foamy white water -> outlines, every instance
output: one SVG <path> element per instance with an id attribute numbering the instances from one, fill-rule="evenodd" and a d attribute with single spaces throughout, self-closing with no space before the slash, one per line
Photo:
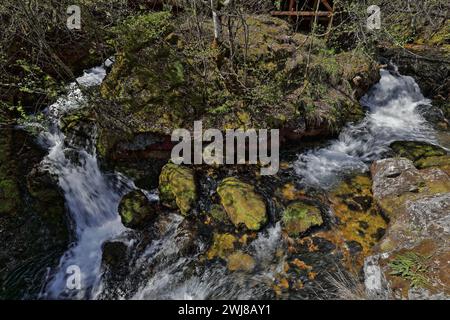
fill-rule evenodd
<path id="1" fill-rule="evenodd" d="M 434 130 L 430 126 L 416 110 L 418 105 L 430 105 L 430 101 L 423 96 L 418 86 L 412 77 L 393 74 L 386 70 L 381 70 L 381 79 L 361 100 L 362 105 L 369 108 L 369 112 L 361 122 L 347 126 L 335 140 L 327 147 L 310 151 L 300 155 L 294 166 L 296 172 L 306 184 L 327 189 L 335 184 L 341 175 L 353 172 L 365 172 L 373 160 L 379 159 L 388 150 L 391 143 L 400 140 L 425 141 L 437 144 Z"/>
<path id="2" fill-rule="evenodd" d="M 41 142 L 49 148 L 49 153 L 40 165 L 58 178 L 59 185 L 64 192 L 67 207 L 69 211 L 73 229 L 74 241 L 61 259 L 57 270 L 51 271 L 49 281 L 41 295 L 44 298 L 90 298 L 99 281 L 99 271 L 101 260 L 101 247 L 104 241 L 118 235 L 125 230 L 117 213 L 118 204 L 124 192 L 132 187 L 132 183 L 119 176 L 109 179 L 100 171 L 96 156 L 95 150 L 76 149 L 76 162 L 66 155 L 68 150 L 75 151 L 65 142 L 66 138 L 59 128 L 59 119 L 67 112 L 81 107 L 85 101 L 81 87 L 89 87 L 99 85 L 107 73 L 103 67 L 96 67 L 84 73 L 77 81 L 78 85 L 74 83 L 70 85 L 68 94 L 49 107 L 47 112 L 50 123 L 50 128 L 39 136 Z M 72 290 L 66 286 L 68 276 L 67 271 L 70 266 L 77 266 L 81 272 L 81 290 Z"/>

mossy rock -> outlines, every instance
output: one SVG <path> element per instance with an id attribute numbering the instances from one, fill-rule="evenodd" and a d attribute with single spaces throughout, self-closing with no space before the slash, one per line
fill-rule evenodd
<path id="1" fill-rule="evenodd" d="M 234 251 L 235 245 L 237 241 L 236 237 L 233 235 L 228 233 L 222 234 L 214 233 L 212 244 L 206 254 L 208 259 L 213 259 L 217 257 L 224 259 L 230 255 Z"/>
<path id="2" fill-rule="evenodd" d="M 445 172 L 450 175 L 450 155 L 446 155 L 444 156 L 433 156 L 422 159 L 420 159 L 415 162 L 415 166 L 420 169 L 423 169 L 433 167 L 438 167 Z"/>
<path id="3" fill-rule="evenodd" d="M 415 166 L 419 160 L 425 159 L 429 157 L 444 156 L 448 154 L 443 148 L 425 142 L 413 141 L 396 141 L 391 144 L 390 147 L 398 156 L 406 158 L 414 162 Z"/>
<path id="4" fill-rule="evenodd" d="M 222 204 L 229 218 L 236 227 L 243 225 L 250 230 L 259 230 L 267 221 L 266 206 L 262 197 L 254 191 L 254 187 L 233 177 L 230 177 L 223 180 L 220 184 L 217 189 Z"/>
<path id="5" fill-rule="evenodd" d="M 284 211 L 282 220 L 284 227 L 289 236 L 297 236 L 302 233 L 306 232 L 309 229 L 314 226 L 319 226 L 323 224 L 323 221 L 320 209 L 315 206 L 300 201 L 290 204 Z"/>
<path id="6" fill-rule="evenodd" d="M 137 190 L 129 193 L 123 197 L 119 205 L 119 214 L 121 218 L 122 222 L 126 227 L 133 228 L 139 228 L 143 227 L 144 223 L 148 220 L 154 217 L 156 213 L 151 203 L 142 191 L 137 191 Z"/>
<path id="7" fill-rule="evenodd" d="M 227 266 L 229 271 L 239 271 L 250 272 L 254 270 L 255 266 L 255 261 L 253 257 L 241 251 L 237 251 L 229 256 L 227 260 Z"/>
<path id="8" fill-rule="evenodd" d="M 167 163 L 162 169 L 159 179 L 159 187 L 161 202 L 165 205 L 173 209 L 178 208 L 183 215 L 187 215 L 194 206 L 197 198 L 197 189 L 195 181 L 194 172 L 189 168 L 173 164 L 174 163 Z"/>

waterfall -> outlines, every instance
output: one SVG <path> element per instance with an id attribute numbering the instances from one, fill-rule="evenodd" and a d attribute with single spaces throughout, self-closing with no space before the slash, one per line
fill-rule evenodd
<path id="1" fill-rule="evenodd" d="M 73 227 L 74 241 L 61 259 L 57 270 L 51 272 L 48 283 L 41 294 L 41 298 L 90 298 L 99 280 L 99 269 L 101 261 L 101 246 L 103 242 L 123 232 L 124 228 L 117 213 L 118 204 L 123 194 L 132 187 L 132 183 L 126 179 L 118 175 L 108 177 L 100 171 L 95 150 L 80 149 L 76 150 L 77 156 L 75 162 L 68 152 L 71 148 L 60 128 L 60 118 L 69 111 L 82 107 L 86 101 L 81 88 L 85 88 L 99 85 L 102 81 L 106 74 L 104 67 L 97 67 L 87 71 L 77 79 L 77 83 L 70 84 L 68 94 L 49 107 L 46 112 L 50 124 L 48 130 L 42 133 L 39 138 L 40 142 L 48 148 L 49 152 L 41 164 L 42 167 L 56 177 L 60 186 L 63 191 Z M 81 290 L 68 290 L 66 286 L 68 270 L 74 266 L 81 271 Z"/>
<path id="2" fill-rule="evenodd" d="M 74 241 L 62 257 L 56 270 L 51 270 L 48 281 L 40 297 L 50 299 L 79 299 L 108 298 L 101 277 L 101 248 L 105 241 L 117 238 L 127 230 L 122 224 L 118 215 L 118 205 L 122 195 L 135 188 L 131 180 L 119 174 L 105 174 L 100 170 L 95 151 L 95 136 L 82 148 L 75 149 L 76 160 L 66 151 L 73 150 L 60 128 L 60 119 L 67 112 L 82 107 L 87 102 L 81 87 L 92 87 L 100 84 L 107 73 L 103 67 L 97 67 L 87 71 L 70 86 L 68 94 L 49 107 L 46 113 L 51 126 L 39 136 L 40 142 L 48 148 L 48 153 L 41 165 L 56 177 L 64 194 L 72 225 Z M 436 143 L 435 133 L 427 123 L 416 111 L 417 106 L 431 104 L 422 94 L 413 78 L 382 70 L 380 81 L 360 101 L 369 111 L 361 122 L 348 125 L 339 136 L 326 147 L 309 151 L 300 155 L 293 165 L 300 179 L 308 185 L 328 188 L 338 181 L 341 176 L 349 173 L 366 171 L 371 162 L 382 157 L 389 149 L 390 143 L 397 140 L 418 140 Z M 121 298 L 144 299 L 247 299 L 266 298 L 276 274 L 282 271 L 283 261 L 274 259 L 276 250 L 283 244 L 279 222 L 262 231 L 248 247 L 256 253 L 254 257 L 259 267 L 253 274 L 231 273 L 220 262 L 198 267 L 190 273 L 192 263 L 198 261 L 198 255 L 181 256 L 177 241 L 180 237 L 181 216 L 174 214 L 166 217 L 169 221 L 166 233 L 161 238 L 153 239 L 134 261 L 132 273 L 140 273 L 140 268 L 147 269 L 150 264 L 154 272 L 141 280 L 137 286 Z M 81 290 L 72 290 L 67 287 L 68 271 L 74 265 L 81 271 Z M 206 243 L 199 243 L 199 252 L 206 249 Z"/>
<path id="3" fill-rule="evenodd" d="M 367 171 L 371 162 L 382 157 L 388 150 L 391 143 L 399 140 L 424 141 L 437 144 L 434 131 L 422 116 L 415 110 L 418 105 L 430 105 L 430 100 L 424 98 L 418 86 L 412 77 L 399 75 L 396 70 L 392 72 L 382 69 L 380 82 L 373 86 L 370 90 L 361 100 L 361 104 L 370 110 L 361 122 L 349 125 L 342 131 L 337 139 L 333 141 L 326 147 L 310 151 L 298 156 L 298 160 L 294 164 L 294 168 L 299 177 L 307 184 L 326 189 L 332 187 L 345 174 Z"/>

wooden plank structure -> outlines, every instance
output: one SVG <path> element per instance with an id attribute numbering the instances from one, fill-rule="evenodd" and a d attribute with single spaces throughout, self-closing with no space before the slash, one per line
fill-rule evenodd
<path id="1" fill-rule="evenodd" d="M 325 21 L 328 25 L 328 29 L 332 27 L 334 12 L 334 0 L 281 0 L 279 11 L 272 11 L 271 15 L 275 16 L 294 17 L 303 21 L 308 20 L 312 23 L 318 21 L 324 22 Z"/>

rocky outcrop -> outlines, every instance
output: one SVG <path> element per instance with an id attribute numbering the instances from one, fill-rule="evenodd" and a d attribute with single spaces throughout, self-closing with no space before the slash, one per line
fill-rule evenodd
<path id="1" fill-rule="evenodd" d="M 411 160 L 404 158 L 390 158 L 374 162 L 372 166 L 373 186 L 374 197 L 380 207 L 391 219 L 385 235 L 375 249 L 375 255 L 366 261 L 366 284 L 369 290 L 381 294 L 389 288 L 391 295 L 398 298 L 428 298 L 449 297 L 450 288 L 448 247 L 450 243 L 450 176 L 436 166 L 420 170 L 416 168 Z"/>
<path id="2" fill-rule="evenodd" d="M 173 209 L 177 209 L 178 208 L 183 215 L 187 215 L 194 206 L 197 198 L 197 189 L 193 170 L 187 167 L 176 165 L 172 163 L 167 163 L 162 169 L 159 179 L 159 189 L 161 201 L 163 204 Z"/>
<path id="3" fill-rule="evenodd" d="M 233 177 L 231 177 L 223 180 L 217 188 L 217 192 L 220 196 L 221 202 L 230 220 L 236 227 L 240 227 L 242 225 L 249 230 L 259 230 L 268 220 L 265 203 L 262 197 L 258 194 L 257 194 L 252 186 Z"/>

